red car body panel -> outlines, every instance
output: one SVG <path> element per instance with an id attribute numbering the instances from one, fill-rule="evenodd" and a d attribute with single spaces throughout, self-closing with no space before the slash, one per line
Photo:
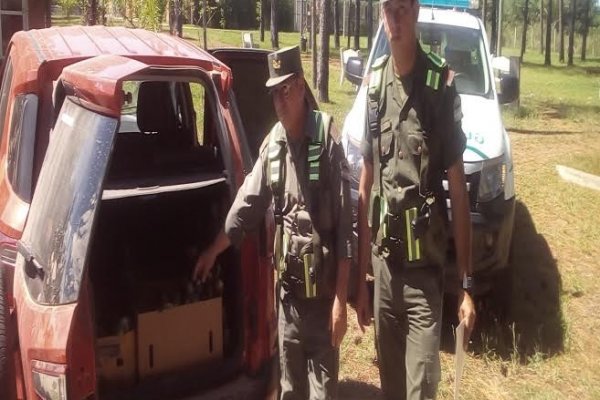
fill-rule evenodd
<path id="1" fill-rule="evenodd" d="M 232 74 L 229 68 L 208 53 L 178 38 L 139 30 L 99 27 L 66 27 L 20 32 L 14 35 L 7 52 L 13 65 L 13 79 L 0 148 L 0 233 L 15 241 L 21 238 L 30 205 L 15 193 L 7 177 L 7 158 L 13 99 L 20 94 L 31 93 L 39 97 L 38 122 L 35 135 L 34 178 L 39 173 L 49 139 L 51 124 L 55 111 L 52 106 L 53 83 L 60 77 L 77 97 L 113 117 L 119 117 L 123 101 L 121 82 L 124 77 L 148 68 L 173 67 L 207 70 L 216 75 L 212 82 L 219 83 L 219 110 L 227 126 L 234 168 L 232 176 L 236 189 L 243 182 L 245 169 L 242 151 L 243 144 L 231 113 L 230 100 L 227 96 L 232 84 Z M 35 367 L 35 360 L 65 365 L 69 397 L 79 399 L 94 393 L 96 384 L 94 334 L 91 318 L 91 296 L 89 292 L 87 273 L 83 277 L 81 293 L 77 303 L 58 306 L 39 305 L 29 296 L 22 270 L 16 270 L 14 278 L 14 316 L 18 322 L 18 348 L 14 351 L 20 355 L 21 370 L 17 372 L 17 393 L 24 391 L 19 398 L 36 399 L 31 372 Z M 244 354 L 243 367 L 250 374 L 256 374 L 274 354 L 276 321 L 273 300 L 274 279 L 272 265 L 272 253 L 259 254 L 260 243 L 257 235 L 248 235 L 242 247 L 242 279 L 244 312 Z M 18 383 L 21 379 L 24 383 L 24 388 Z"/>

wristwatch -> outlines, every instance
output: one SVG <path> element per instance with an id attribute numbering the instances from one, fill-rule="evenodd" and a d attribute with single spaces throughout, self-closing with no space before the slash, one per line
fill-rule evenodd
<path id="1" fill-rule="evenodd" d="M 469 295 L 472 295 L 473 289 L 474 280 L 472 276 L 465 273 L 462 280 L 462 289 L 466 291 Z"/>

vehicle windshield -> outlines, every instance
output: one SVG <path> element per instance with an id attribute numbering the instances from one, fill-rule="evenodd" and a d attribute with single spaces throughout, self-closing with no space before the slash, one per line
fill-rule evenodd
<path id="1" fill-rule="evenodd" d="M 436 53 L 447 61 L 450 67 L 455 73 L 455 82 L 458 93 L 467 95 L 490 96 L 490 80 L 484 43 L 480 31 L 475 29 L 434 23 L 418 23 L 418 30 L 419 40 L 424 51 Z M 389 43 L 385 34 L 380 34 L 371 63 L 382 55 L 389 54 Z"/>

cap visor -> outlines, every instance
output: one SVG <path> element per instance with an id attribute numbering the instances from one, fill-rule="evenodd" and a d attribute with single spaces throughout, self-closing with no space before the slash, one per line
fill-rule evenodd
<path id="1" fill-rule="evenodd" d="M 291 74 L 284 75 L 279 77 L 273 78 L 268 79 L 265 85 L 265 86 L 269 88 L 277 85 L 283 82 L 294 75 L 294 73 L 289 73 Z"/>

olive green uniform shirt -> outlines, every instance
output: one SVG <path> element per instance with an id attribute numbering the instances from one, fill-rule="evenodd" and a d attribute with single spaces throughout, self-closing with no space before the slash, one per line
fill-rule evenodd
<path id="1" fill-rule="evenodd" d="M 277 140 L 285 143 L 285 177 L 281 178 L 284 183 L 283 203 L 282 207 L 284 232 L 289 239 L 288 252 L 298 256 L 300 249 L 312 238 L 312 221 L 318 218 L 319 232 L 326 231 L 330 233 L 330 246 L 323 240 L 324 252 L 334 251 L 335 260 L 351 257 L 351 247 L 352 225 L 348 167 L 337 131 L 332 123 L 329 134 L 325 134 L 326 142 L 320 161 L 328 165 L 328 174 L 320 177 L 320 193 L 319 216 L 309 215 L 305 197 L 310 196 L 308 176 L 308 144 L 318 134 L 311 109 L 307 114 L 305 124 L 305 138 L 296 142 L 289 142 L 286 134 L 280 134 Z M 266 210 L 272 204 L 273 196 L 268 177 L 268 149 L 269 135 L 261 146 L 258 158 L 251 173 L 247 177 L 238 192 L 226 219 L 225 232 L 233 244 L 240 244 L 244 231 L 257 230 L 264 218 Z M 273 128 L 274 132 L 284 132 L 283 128 L 279 130 Z M 328 202 L 331 207 L 324 207 Z"/>
<path id="2" fill-rule="evenodd" d="M 438 90 L 440 94 L 434 98 L 441 102 L 438 114 L 429 127 L 424 121 L 434 110 L 421 110 L 414 104 L 409 104 L 405 112 L 400 112 L 411 96 L 415 100 L 426 90 L 433 90 L 425 85 L 425 75 L 431 64 L 426 54 L 419 45 L 417 49 L 417 57 L 415 66 L 409 75 L 401 78 L 394 73 L 392 60 L 388 60 L 383 73 L 382 91 L 386 92 L 385 109 L 380 111 L 382 115 L 381 120 L 388 119 L 392 121 L 391 127 L 381 126 L 382 134 L 386 128 L 402 135 L 409 136 L 403 149 L 398 140 L 394 143 L 383 144 L 382 153 L 388 152 L 391 160 L 385 157 L 379 160 L 387 164 L 382 169 L 382 179 L 395 179 L 397 185 L 402 185 L 402 181 L 394 170 L 397 164 L 394 159 L 402 159 L 412 155 L 418 156 L 421 150 L 417 138 L 422 138 L 427 142 L 429 150 L 429 168 L 430 172 L 429 181 L 435 192 L 441 190 L 442 173 L 458 160 L 465 150 L 466 138 L 462 130 L 461 123 L 462 116 L 460 98 L 451 79 L 442 75 Z M 373 139 L 367 125 L 361 151 L 366 161 L 373 162 Z M 412 144 L 412 134 L 416 138 Z"/>

